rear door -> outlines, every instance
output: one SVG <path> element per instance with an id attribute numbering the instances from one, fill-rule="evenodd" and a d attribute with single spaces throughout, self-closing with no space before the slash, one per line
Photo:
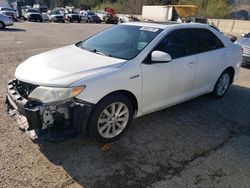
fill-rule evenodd
<path id="1" fill-rule="evenodd" d="M 199 95 L 207 92 L 212 90 L 214 86 L 215 83 L 222 72 L 225 68 L 227 63 L 227 50 L 224 45 L 222 41 L 211 31 L 207 29 L 192 29 L 192 36 L 196 51 L 197 57 L 197 69 L 195 77 L 193 84 L 193 87 L 192 96 Z"/>

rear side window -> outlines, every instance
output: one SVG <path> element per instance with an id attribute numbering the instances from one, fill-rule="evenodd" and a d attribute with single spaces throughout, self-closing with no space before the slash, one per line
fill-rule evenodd
<path id="1" fill-rule="evenodd" d="M 190 55 L 190 40 L 189 31 L 185 29 L 181 29 L 183 30 L 176 30 L 169 34 L 159 43 L 155 49 L 156 50 L 162 51 L 168 53 L 171 57 L 173 59 L 180 58 L 185 56 Z"/>
<path id="2" fill-rule="evenodd" d="M 213 33 L 210 31 L 206 29 L 194 29 L 192 32 L 196 42 L 196 47 L 197 53 L 207 52 L 213 50 L 219 49 L 224 47 L 224 45 L 220 39 Z"/>

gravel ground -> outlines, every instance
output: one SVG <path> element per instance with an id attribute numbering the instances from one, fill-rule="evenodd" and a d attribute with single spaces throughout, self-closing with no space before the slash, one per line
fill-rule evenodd
<path id="1" fill-rule="evenodd" d="M 156 188 L 160 187 L 169 188 L 200 187 L 240 188 L 249 187 L 250 181 L 250 69 L 242 68 L 240 76 L 223 99 L 215 100 L 207 96 L 203 96 L 193 100 L 140 118 L 134 121 L 130 129 L 122 139 L 110 145 L 110 150 L 102 151 L 97 143 L 78 138 L 56 144 L 40 142 L 35 143 L 30 140 L 27 135 L 19 130 L 15 122 L 4 113 L 5 87 L 8 80 L 12 78 L 17 65 L 32 55 L 76 42 L 109 26 L 102 24 L 65 24 L 43 23 L 16 23 L 15 26 L 0 32 L 0 84 L 1 88 L 0 93 L 0 187 L 109 187 L 141 187 Z"/>

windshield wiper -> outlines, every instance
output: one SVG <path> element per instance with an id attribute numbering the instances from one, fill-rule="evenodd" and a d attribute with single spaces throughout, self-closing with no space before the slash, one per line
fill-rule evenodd
<path id="1" fill-rule="evenodd" d="M 93 52 L 97 54 L 105 56 L 112 57 L 110 53 L 103 52 L 96 50 L 98 49 L 93 49 L 81 46 L 81 42 L 77 43 L 78 47 L 79 46 L 83 49 L 88 51 Z"/>
<path id="2" fill-rule="evenodd" d="M 92 52 L 102 55 L 106 56 L 111 57 L 111 54 L 109 53 L 102 52 L 95 49 L 93 49 Z"/>

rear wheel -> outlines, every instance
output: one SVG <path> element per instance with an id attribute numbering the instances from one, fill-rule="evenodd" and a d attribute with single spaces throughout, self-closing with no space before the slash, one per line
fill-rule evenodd
<path id="1" fill-rule="evenodd" d="M 230 71 L 228 70 L 227 70 L 223 72 L 216 83 L 214 87 L 214 89 L 212 93 L 212 96 L 215 98 L 220 98 L 224 96 L 227 92 L 230 86 L 232 78 L 232 75 Z"/>
<path id="2" fill-rule="evenodd" d="M 94 138 L 103 143 L 107 143 L 112 142 L 118 139 L 125 133 L 129 126 L 133 118 L 134 109 L 131 102 L 129 98 L 123 95 L 119 94 L 115 94 L 106 97 L 97 104 L 93 110 L 88 123 L 88 128 L 90 136 Z"/>
<path id="3" fill-rule="evenodd" d="M 2 22 L 0 22 L 0 29 L 4 29 L 5 28 L 5 24 Z"/>

